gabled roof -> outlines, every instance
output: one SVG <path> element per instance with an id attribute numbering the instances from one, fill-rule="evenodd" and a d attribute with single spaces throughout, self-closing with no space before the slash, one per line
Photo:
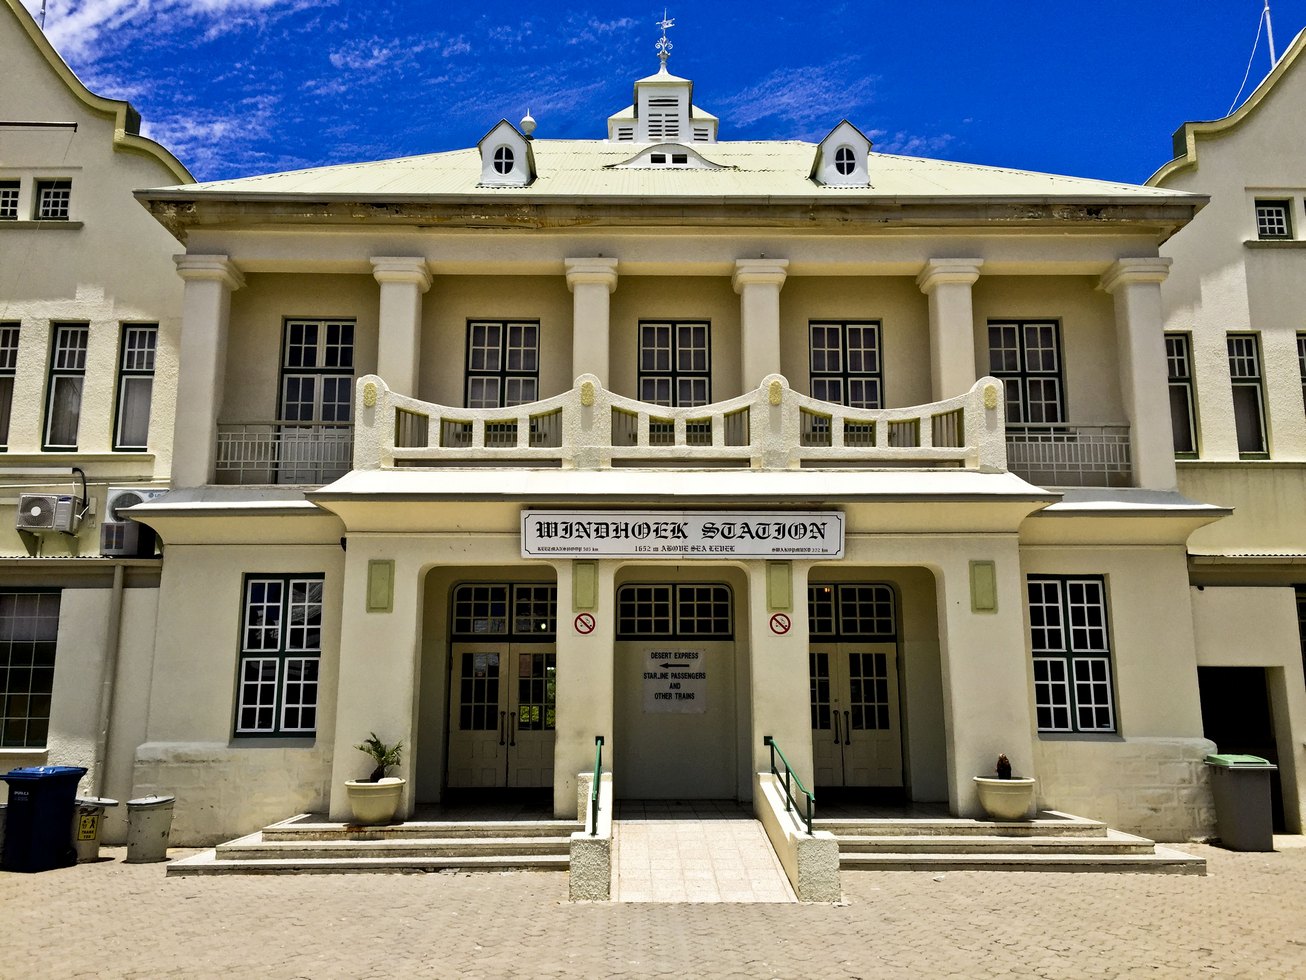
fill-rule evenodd
<path id="1" fill-rule="evenodd" d="M 875 188 L 826 188 L 813 185 L 809 178 L 815 145 L 804 141 L 742 141 L 695 145 L 695 150 L 720 169 L 636 169 L 611 166 L 631 158 L 633 144 L 600 140 L 533 140 L 537 179 L 528 187 L 480 187 L 480 156 L 475 148 L 365 163 L 339 165 L 139 192 L 145 200 L 273 200 L 277 199 L 350 200 L 481 200 L 511 198 L 535 200 L 597 200 L 656 203 L 660 200 L 759 201 L 885 202 L 901 199 L 936 201 L 990 199 L 1005 201 L 1038 200 L 1201 203 L 1206 198 L 1160 188 L 940 160 L 875 153 L 870 154 L 876 177 Z"/>
<path id="2" fill-rule="evenodd" d="M 1296 63 L 1306 49 L 1306 28 L 1296 36 L 1273 69 L 1242 104 L 1230 114 L 1218 120 L 1185 122 L 1173 135 L 1175 157 L 1156 171 L 1147 181 L 1148 185 L 1155 186 L 1176 173 L 1197 165 L 1198 139 L 1214 137 L 1236 128 L 1249 118 L 1269 96 L 1278 81 L 1293 70 Z"/>
<path id="3" fill-rule="evenodd" d="M 189 183 L 194 179 L 185 166 L 168 150 L 159 143 L 139 135 L 140 115 L 127 101 L 106 98 L 93 93 L 75 74 L 49 42 L 41 28 L 19 0 L 3 0 L 3 5 L 16 19 L 26 36 L 75 97 L 92 111 L 114 120 L 115 128 L 113 140 L 114 149 L 141 153 L 155 158 L 175 176 L 180 183 Z"/>

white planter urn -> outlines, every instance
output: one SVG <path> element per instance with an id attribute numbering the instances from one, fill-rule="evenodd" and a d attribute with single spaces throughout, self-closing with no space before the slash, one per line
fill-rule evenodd
<path id="1" fill-rule="evenodd" d="M 355 824 L 372 825 L 394 823 L 406 780 L 398 777 L 385 777 L 378 781 L 347 780 L 346 785 Z"/>
<path id="2" fill-rule="evenodd" d="M 1007 779 L 976 776 L 974 780 L 981 805 L 988 816 L 995 820 L 1014 821 L 1027 819 L 1032 807 L 1036 779 L 1032 777 L 1015 777 Z"/>

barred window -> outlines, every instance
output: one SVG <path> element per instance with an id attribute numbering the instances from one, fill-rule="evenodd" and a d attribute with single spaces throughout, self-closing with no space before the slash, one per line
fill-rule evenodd
<path id="1" fill-rule="evenodd" d="M 892 587 L 886 584 L 866 583 L 814 583 L 809 586 L 809 635 L 816 636 L 892 642 L 896 639 L 895 599 Z"/>
<path id="2" fill-rule="evenodd" d="M 237 714 L 235 730 L 237 735 L 302 735 L 315 733 L 322 630 L 323 576 L 247 575 L 244 584 L 243 623 L 240 653 Z"/>
<path id="3" fill-rule="evenodd" d="M 727 639 L 733 636 L 731 593 L 728 586 L 719 584 L 680 584 L 641 583 L 621 586 L 617 593 L 618 620 L 617 635 L 620 639 L 654 637 L 666 638 L 705 637 Z"/>
<path id="4" fill-rule="evenodd" d="M 465 639 L 492 637 L 551 641 L 556 635 L 557 586 L 549 583 L 470 583 L 457 586 L 453 594 L 453 636 Z"/>
<path id="5" fill-rule="evenodd" d="M 57 641 L 61 595 L 59 591 L 0 591 L 0 748 L 40 748 L 47 744 Z"/>
<path id="6" fill-rule="evenodd" d="M 1037 722 L 1039 732 L 1111 732 L 1116 731 L 1109 632 L 1104 580 L 1099 577 L 1030 577 L 1027 582 Z"/>
<path id="7" fill-rule="evenodd" d="M 875 409 L 883 407 L 883 376 L 880 349 L 880 325 L 878 321 L 854 322 L 811 321 L 809 325 L 810 385 L 811 397 L 854 408 Z"/>

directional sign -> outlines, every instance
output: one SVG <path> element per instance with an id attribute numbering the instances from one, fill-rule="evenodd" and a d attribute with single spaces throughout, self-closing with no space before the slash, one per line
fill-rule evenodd
<path id="1" fill-rule="evenodd" d="M 769 624 L 772 632 L 778 635 L 785 635 L 790 631 L 792 623 L 788 615 L 781 613 L 777 613 L 771 616 Z"/>
<path id="2" fill-rule="evenodd" d="M 675 650 L 647 650 L 642 673 L 643 709 L 645 713 L 706 713 L 707 675 L 704 651 L 679 649 Z"/>
<path id="3" fill-rule="evenodd" d="M 580 613 L 575 617 L 574 626 L 577 632 L 583 635 L 587 635 L 593 632 L 596 624 L 595 619 L 590 613 Z"/>

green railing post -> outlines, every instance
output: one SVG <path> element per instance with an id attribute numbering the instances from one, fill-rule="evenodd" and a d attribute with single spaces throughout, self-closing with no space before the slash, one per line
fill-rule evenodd
<path id="1" fill-rule="evenodd" d="M 771 774 L 780 780 L 780 773 L 776 764 L 777 754 L 785 769 L 783 785 L 786 812 L 796 808 L 797 802 L 793 794 L 792 785 L 796 784 L 799 790 L 805 796 L 804 821 L 808 835 L 814 834 L 812 824 L 815 798 L 813 793 L 807 790 L 771 735 L 765 735 L 763 741 L 770 750 Z"/>
<path id="2" fill-rule="evenodd" d="M 591 807 L 591 823 L 590 836 L 597 836 L 600 792 L 602 747 L 604 743 L 603 735 L 597 735 L 595 739 L 596 751 L 590 799 Z"/>

